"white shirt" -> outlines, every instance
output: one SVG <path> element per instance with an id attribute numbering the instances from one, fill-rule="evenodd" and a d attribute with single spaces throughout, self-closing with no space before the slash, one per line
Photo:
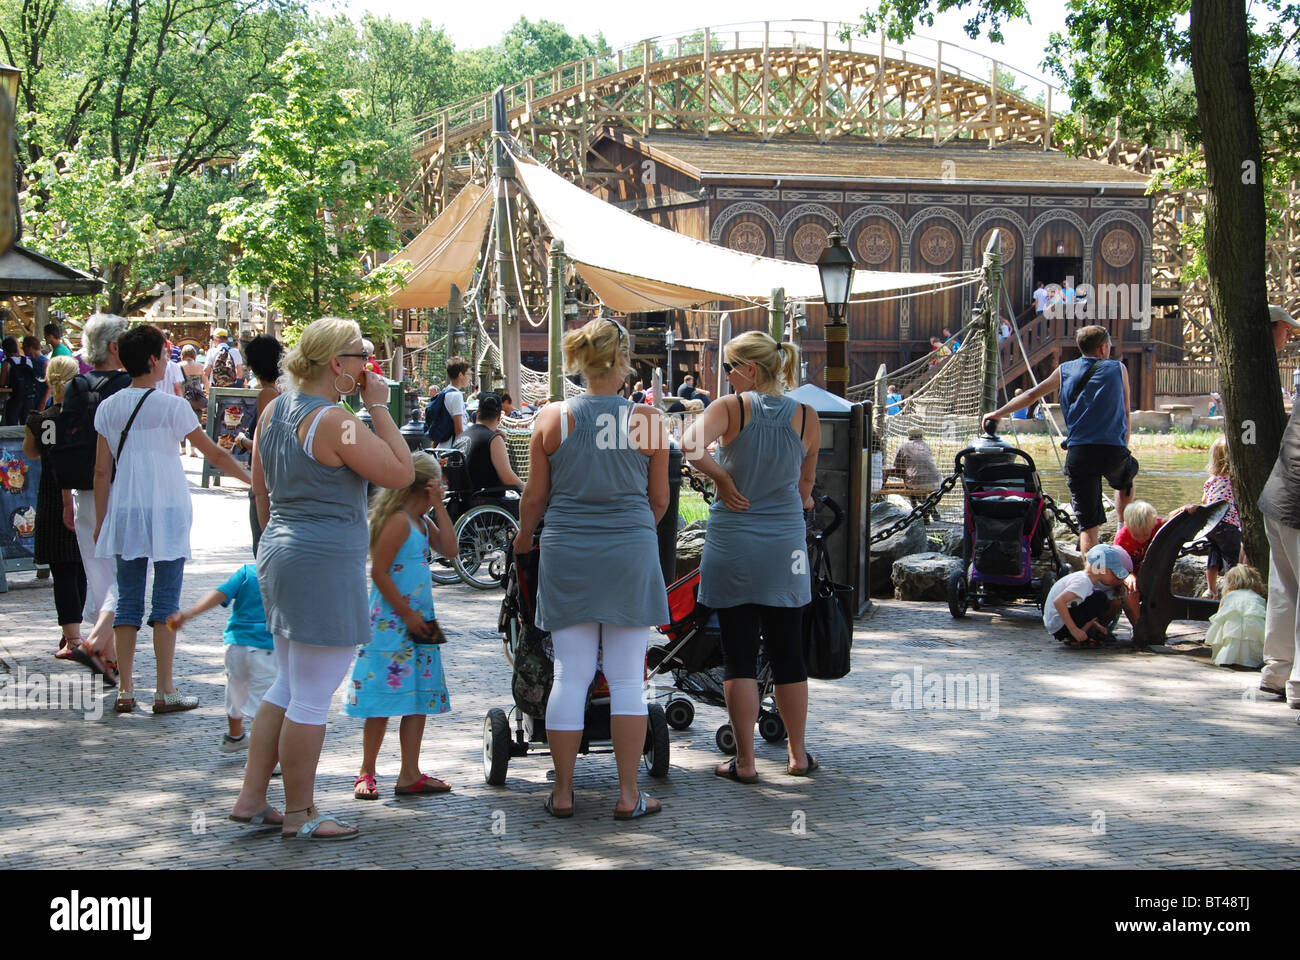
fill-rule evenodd
<path id="1" fill-rule="evenodd" d="M 1045 312 L 1050 299 L 1050 295 L 1044 287 L 1040 287 L 1033 292 L 1033 298 L 1035 302 L 1037 312 L 1041 314 Z"/>
<path id="2" fill-rule="evenodd" d="M 448 387 L 444 397 L 444 403 L 446 411 L 451 417 L 462 416 L 462 430 L 468 426 L 465 422 L 464 417 L 466 406 L 463 394 L 458 388 Z"/>
<path id="3" fill-rule="evenodd" d="M 1064 593 L 1069 593 L 1078 597 L 1080 603 L 1094 592 L 1100 590 L 1113 598 L 1115 591 L 1103 585 L 1095 583 L 1086 571 L 1076 571 L 1057 581 L 1049 593 L 1043 612 L 1044 624 L 1050 633 L 1054 634 L 1064 626 L 1064 621 L 1055 607 L 1055 601 Z M 1076 626 L 1081 628 L 1083 624 L 1076 622 Z"/>
<path id="4" fill-rule="evenodd" d="M 155 390 L 141 406 L 124 443 L 95 555 L 99 557 L 133 559 L 144 557 L 154 560 L 190 559 L 192 510 L 189 487 L 177 450 L 181 439 L 199 427 L 198 418 L 188 402 L 180 397 Z M 140 387 L 128 387 L 103 400 L 96 409 L 95 428 L 106 439 L 111 453 L 116 455 L 122 432 L 146 391 Z"/>
<path id="5" fill-rule="evenodd" d="M 158 383 L 158 391 L 176 396 L 175 386 L 184 384 L 184 375 L 180 364 L 169 360 Z"/>

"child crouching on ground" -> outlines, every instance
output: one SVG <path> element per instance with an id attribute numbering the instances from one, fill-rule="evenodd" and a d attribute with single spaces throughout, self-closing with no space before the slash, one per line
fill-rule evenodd
<path id="1" fill-rule="evenodd" d="M 393 793 L 399 796 L 445 793 L 452 787 L 419 771 L 419 755 L 427 715 L 449 712 L 450 707 L 437 638 L 430 569 L 430 547 L 449 559 L 457 554 L 458 546 L 453 526 L 443 503 L 439 461 L 423 452 L 411 456 L 416 478 L 409 488 L 380 491 L 369 513 L 372 588 L 370 592 L 371 639 L 359 647 L 345 697 L 344 714 L 364 719 L 362 763 L 354 784 L 354 797 L 359 800 L 377 800 L 376 763 L 390 717 L 401 717 L 399 733 L 401 765 Z"/>
<path id="2" fill-rule="evenodd" d="M 1263 653 L 1267 590 L 1258 571 L 1247 564 L 1232 566 L 1224 575 L 1222 585 L 1223 595 L 1218 612 L 1211 616 L 1205 642 L 1210 645 L 1215 665 L 1238 666 L 1257 669 L 1263 665 Z"/>
<path id="3" fill-rule="evenodd" d="M 243 730 L 243 719 L 252 720 L 264 695 L 276 678 L 277 668 L 273 650 L 273 640 L 267 628 L 255 563 L 248 563 L 239 568 L 232 577 L 215 590 L 209 592 L 191 609 L 179 612 L 168 618 L 168 626 L 177 631 L 189 620 L 219 605 L 232 607 L 224 633 L 226 677 L 226 707 L 228 731 L 222 738 L 220 751 L 230 753 L 248 749 L 250 735 Z"/>
<path id="4" fill-rule="evenodd" d="M 1132 571 L 1126 579 L 1126 594 L 1123 601 L 1124 610 L 1131 624 L 1137 625 L 1140 606 L 1140 597 L 1137 587 L 1137 577 L 1149 545 L 1155 534 L 1165 521 L 1159 518 L 1153 505 L 1145 501 L 1135 500 L 1126 507 L 1123 514 L 1123 523 L 1116 535 L 1114 545 L 1124 549 L 1132 562 Z"/>
<path id="5" fill-rule="evenodd" d="M 1056 582 L 1049 594 L 1044 607 L 1043 619 L 1048 632 L 1071 648 L 1094 647 L 1105 641 L 1115 641 L 1107 626 L 1119 615 L 1125 590 L 1125 579 L 1132 571 L 1132 561 L 1123 549 L 1112 544 L 1099 544 L 1088 550 L 1083 571 L 1073 573 Z"/>

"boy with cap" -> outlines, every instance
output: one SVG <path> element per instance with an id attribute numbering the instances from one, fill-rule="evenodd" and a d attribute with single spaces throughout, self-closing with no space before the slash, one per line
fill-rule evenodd
<path id="1" fill-rule="evenodd" d="M 1098 544 L 1087 552 L 1084 570 L 1069 575 L 1056 582 L 1049 594 L 1043 610 L 1044 625 L 1053 636 L 1072 648 L 1095 647 L 1104 641 L 1115 642 L 1107 626 L 1119 615 L 1126 590 L 1125 580 L 1134 568 L 1126 551 L 1112 544 Z"/>

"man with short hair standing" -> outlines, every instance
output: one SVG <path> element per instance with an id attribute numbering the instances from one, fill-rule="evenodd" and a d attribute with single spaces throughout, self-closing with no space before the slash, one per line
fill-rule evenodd
<path id="1" fill-rule="evenodd" d="M 452 356 L 446 361 L 447 385 L 435 394 L 426 406 L 425 416 L 426 426 L 426 433 L 435 446 L 454 440 L 468 427 L 465 416 L 466 408 L 463 392 L 470 382 L 470 363 L 460 356 Z M 437 417 L 436 410 L 440 404 L 451 420 L 451 430 L 449 435 L 434 425 L 430 417 Z M 436 436 L 430 430 L 435 430 L 444 435 Z"/>
<path id="2" fill-rule="evenodd" d="M 1108 330 L 1096 324 L 1079 328 L 1075 340 L 1083 356 L 1061 364 L 1033 390 L 1014 396 L 1009 402 L 988 415 L 984 422 L 996 421 L 1007 414 L 1028 407 L 1054 391 L 1060 390 L 1060 402 L 1067 429 L 1065 475 L 1080 530 L 1080 552 L 1085 553 L 1099 542 L 1099 527 L 1106 519 L 1100 483 L 1104 477 L 1115 491 L 1116 516 L 1120 517 L 1133 496 L 1133 484 L 1140 465 L 1128 449 L 1130 392 L 1127 370 L 1119 361 L 1110 358 L 1111 342 Z"/>
<path id="3" fill-rule="evenodd" d="M 239 386 L 243 379 L 243 361 L 238 349 L 229 343 L 229 331 L 223 328 L 218 328 L 213 331 L 213 337 L 204 372 L 205 380 L 210 392 L 211 386 L 224 387 Z M 227 356 L 233 367 L 233 378 L 229 372 L 229 365 L 226 361 Z"/>

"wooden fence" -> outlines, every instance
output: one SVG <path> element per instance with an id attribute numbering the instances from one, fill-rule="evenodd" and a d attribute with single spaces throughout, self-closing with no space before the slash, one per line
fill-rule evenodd
<path id="1" fill-rule="evenodd" d="M 1155 363 L 1155 394 L 1161 396 L 1201 396 L 1220 391 L 1218 363 Z M 1289 392 L 1297 361 L 1290 360 L 1279 366 L 1281 386 Z"/>

